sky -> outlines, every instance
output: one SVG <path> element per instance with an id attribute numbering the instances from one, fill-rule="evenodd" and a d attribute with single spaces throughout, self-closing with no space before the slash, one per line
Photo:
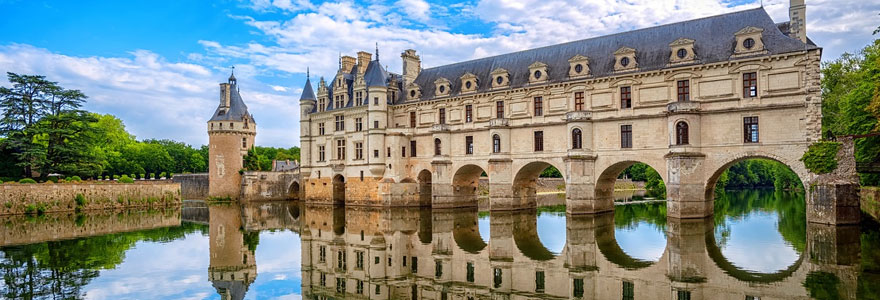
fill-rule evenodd
<path id="1" fill-rule="evenodd" d="M 463 2 L 414 0 L 368 1 L 254 0 L 49 1 L 31 0 L 0 0 L 0 72 L 43 75 L 69 89 L 79 89 L 89 96 L 86 110 L 115 115 L 124 121 L 128 130 L 140 139 L 173 139 L 197 146 L 207 143 L 206 123 L 219 103 L 219 83 L 225 82 L 233 65 L 241 94 L 258 124 L 257 145 L 279 147 L 299 146 L 299 115 L 298 102 L 309 68 L 315 84 L 319 76 L 333 77 L 340 54 L 355 56 L 356 51 L 379 52 L 380 60 L 393 72 L 401 73 L 400 52 L 411 48 L 418 51 L 424 68 L 455 62 L 757 7 L 761 0 L 473 0 Z M 856 52 L 877 37 L 871 34 L 880 24 L 880 1 L 848 0 L 807 0 L 807 33 L 824 50 L 823 61 L 833 60 L 845 52 Z M 764 7 L 776 22 L 788 21 L 788 0 L 763 0 Z M 0 79 L 0 86 L 10 86 L 5 77 Z"/>

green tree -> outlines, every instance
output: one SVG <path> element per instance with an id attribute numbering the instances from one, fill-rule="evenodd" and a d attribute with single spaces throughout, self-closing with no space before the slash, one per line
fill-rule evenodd
<path id="1" fill-rule="evenodd" d="M 6 137 L 5 141 L 13 151 L 13 155 L 17 160 L 16 165 L 22 168 L 23 173 L 28 176 L 39 168 L 45 158 L 45 147 L 33 141 L 39 133 L 35 126 L 47 113 L 47 109 L 51 92 L 59 88 L 56 83 L 46 80 L 44 76 L 32 75 L 21 75 L 8 72 L 7 77 L 13 88 L 0 87 L 0 110 L 4 111 L 0 121 L 0 136 Z"/>
<path id="2" fill-rule="evenodd" d="M 98 121 L 92 115 L 80 109 L 86 98 L 84 94 L 77 90 L 65 90 L 56 86 L 50 88 L 48 102 L 48 112 L 37 124 L 38 140 L 45 140 L 46 150 L 46 158 L 41 170 L 42 177 L 46 177 L 50 173 L 57 172 L 71 175 L 76 174 L 92 177 L 101 173 L 102 165 L 95 161 L 94 153 L 90 149 L 96 136 L 91 133 L 92 128 L 89 124 Z"/>

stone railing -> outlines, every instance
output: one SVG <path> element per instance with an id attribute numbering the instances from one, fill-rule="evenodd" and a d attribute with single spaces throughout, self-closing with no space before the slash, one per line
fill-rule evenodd
<path id="1" fill-rule="evenodd" d="M 508 119 L 504 118 L 498 118 L 494 119 L 491 119 L 489 122 L 489 127 L 504 127 L 508 126 Z"/>
<path id="2" fill-rule="evenodd" d="M 432 127 L 431 131 L 434 132 L 445 132 L 450 131 L 450 129 L 449 125 L 445 124 L 433 124 Z"/>
<path id="3" fill-rule="evenodd" d="M 679 102 L 674 102 L 667 104 L 667 113 L 680 113 L 695 112 L 700 110 L 700 102 L 684 101 Z"/>
<path id="4" fill-rule="evenodd" d="M 573 111 L 571 112 L 566 113 L 566 119 L 568 122 L 579 121 L 587 121 L 591 120 L 593 114 L 589 111 Z"/>

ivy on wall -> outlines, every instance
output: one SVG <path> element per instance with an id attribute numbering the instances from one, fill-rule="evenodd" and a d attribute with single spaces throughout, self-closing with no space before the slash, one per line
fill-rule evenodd
<path id="1" fill-rule="evenodd" d="M 837 168 L 838 164 L 836 156 L 842 143 L 836 142 L 822 141 L 824 142 L 817 142 L 809 146 L 808 149 L 800 160 L 802 161 L 807 169 L 816 174 L 824 174 L 832 172 Z"/>

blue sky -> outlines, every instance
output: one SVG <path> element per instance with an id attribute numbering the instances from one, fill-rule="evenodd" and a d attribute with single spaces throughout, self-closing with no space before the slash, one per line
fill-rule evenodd
<path id="1" fill-rule="evenodd" d="M 218 83 L 225 81 L 231 65 L 235 65 L 240 89 L 258 125 L 257 145 L 287 147 L 299 145 L 298 104 L 307 66 L 311 68 L 313 77 L 334 75 L 339 53 L 350 55 L 362 50 L 373 52 L 377 42 L 382 62 L 395 72 L 400 72 L 400 53 L 407 48 L 417 49 L 426 67 L 536 47 L 755 7 L 759 1 L 741 0 L 474 0 L 466 2 L 410 0 L 382 1 L 316 1 L 304 0 L 78 1 L 0 0 L 0 71 L 44 75 L 68 88 L 80 89 L 90 96 L 87 110 L 118 115 L 138 138 L 169 138 L 197 145 L 206 144 L 205 123 L 217 105 Z M 858 50 L 874 38 L 871 33 L 879 24 L 880 2 L 848 0 L 808 0 L 808 35 L 825 49 L 824 60 L 836 58 L 843 52 Z M 788 0 L 764 0 L 765 8 L 777 22 L 788 21 Z M 4 77 L 0 85 L 9 86 Z"/>

